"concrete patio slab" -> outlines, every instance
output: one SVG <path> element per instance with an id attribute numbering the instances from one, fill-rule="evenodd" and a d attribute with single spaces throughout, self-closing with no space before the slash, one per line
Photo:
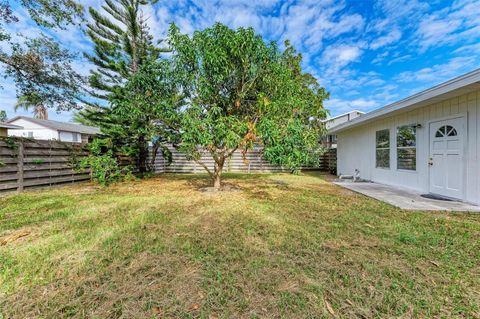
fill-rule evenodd
<path id="1" fill-rule="evenodd" d="M 480 212 L 480 206 L 478 206 L 462 202 L 454 201 L 447 201 L 424 198 L 420 193 L 414 191 L 402 189 L 391 186 L 376 183 L 366 182 L 354 182 L 342 181 L 333 183 L 353 191 L 381 201 L 385 202 L 402 209 L 409 210 L 440 211 L 457 211 Z"/>

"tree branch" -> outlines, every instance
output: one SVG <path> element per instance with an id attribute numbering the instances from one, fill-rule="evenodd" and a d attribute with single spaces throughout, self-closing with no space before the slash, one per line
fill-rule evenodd
<path id="1" fill-rule="evenodd" d="M 201 165 L 207 172 L 210 176 L 211 177 L 213 177 L 213 173 L 211 171 L 204 163 L 199 160 L 194 160 L 197 164 Z"/>
<path id="2" fill-rule="evenodd" d="M 226 157 L 228 158 L 233 155 L 233 154 L 238 148 L 238 146 L 232 149 L 232 150 L 228 152 Z"/>

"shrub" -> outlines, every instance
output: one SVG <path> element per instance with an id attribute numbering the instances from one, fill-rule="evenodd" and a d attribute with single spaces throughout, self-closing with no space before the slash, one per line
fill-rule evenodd
<path id="1" fill-rule="evenodd" d="M 132 174 L 130 166 L 121 167 L 113 153 L 108 147 L 108 141 L 98 139 L 88 146 L 89 147 L 91 154 L 80 161 L 80 168 L 85 169 L 89 168 L 92 180 L 105 187 L 115 182 L 121 181 L 132 177 Z"/>

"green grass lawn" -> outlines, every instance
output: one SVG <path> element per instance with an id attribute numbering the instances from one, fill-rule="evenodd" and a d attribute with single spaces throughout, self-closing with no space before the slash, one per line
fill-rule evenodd
<path id="1" fill-rule="evenodd" d="M 234 192 L 204 193 L 197 190 L 206 184 L 206 176 L 166 175 L 150 179 L 119 184 L 103 189 L 87 184 L 8 195 L 0 198 L 0 239 L 24 230 L 30 234 L 0 247 L 0 313 L 5 318 L 51 318 L 64 317 L 87 318 L 344 318 L 480 318 L 480 215 L 436 212 L 406 212 L 327 183 L 320 174 L 312 174 L 297 176 L 283 174 L 261 175 L 227 175 L 226 182 L 240 189 Z"/>

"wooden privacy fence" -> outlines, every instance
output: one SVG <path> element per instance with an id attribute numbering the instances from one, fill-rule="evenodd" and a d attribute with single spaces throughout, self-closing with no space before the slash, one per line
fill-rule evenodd
<path id="1" fill-rule="evenodd" d="M 0 191 L 22 190 L 35 187 L 77 182 L 88 180 L 90 176 L 89 170 L 78 170 L 77 166 L 81 159 L 89 154 L 84 145 L 75 143 L 7 137 L 0 137 Z M 256 172 L 288 172 L 288 169 L 273 165 L 263 159 L 261 147 L 256 147 L 247 153 L 244 160 L 241 151 L 235 152 L 231 158 L 227 160 L 224 168 L 225 172 L 241 172 L 245 173 Z M 172 162 L 169 166 L 166 161 L 161 155 L 157 156 L 153 169 L 154 173 L 201 173 L 205 172 L 204 168 L 194 161 L 187 160 L 184 154 L 171 147 L 172 157 Z M 334 173 L 336 169 L 336 149 L 330 149 L 322 156 L 319 167 L 306 167 L 302 169 L 318 169 Z M 213 170 L 214 163 L 212 158 L 206 151 L 202 156 L 201 161 Z M 121 158 L 121 166 L 132 164 L 126 158 Z"/>
<path id="2" fill-rule="evenodd" d="M 337 149 L 335 148 L 330 148 L 332 149 L 327 149 L 327 150 L 322 156 L 320 159 L 319 167 L 318 169 L 322 171 L 328 172 L 332 174 L 336 175 L 337 167 Z"/>
<path id="3" fill-rule="evenodd" d="M 237 150 L 226 162 L 224 168 L 224 172 L 242 172 L 246 173 L 255 172 L 277 172 L 288 171 L 287 169 L 277 166 L 271 164 L 262 158 L 262 150 L 260 147 L 256 147 L 247 153 L 244 159 L 240 150 Z M 172 147 L 168 147 L 172 154 L 172 162 L 169 166 L 167 162 L 159 153 L 156 159 L 154 166 L 154 171 L 157 173 L 161 173 L 165 172 L 170 173 L 201 173 L 206 172 L 202 166 L 194 161 L 188 160 L 184 154 Z M 202 153 L 200 161 L 206 165 L 209 169 L 213 170 L 214 166 L 214 161 L 209 152 L 206 151 Z"/>
<path id="4" fill-rule="evenodd" d="M 90 177 L 88 170 L 79 171 L 74 168 L 77 162 L 88 153 L 81 144 L 55 141 L 48 141 L 7 137 L 5 138 L 0 138 L 0 191 L 16 190 L 20 191 L 29 188 L 88 180 Z"/>

